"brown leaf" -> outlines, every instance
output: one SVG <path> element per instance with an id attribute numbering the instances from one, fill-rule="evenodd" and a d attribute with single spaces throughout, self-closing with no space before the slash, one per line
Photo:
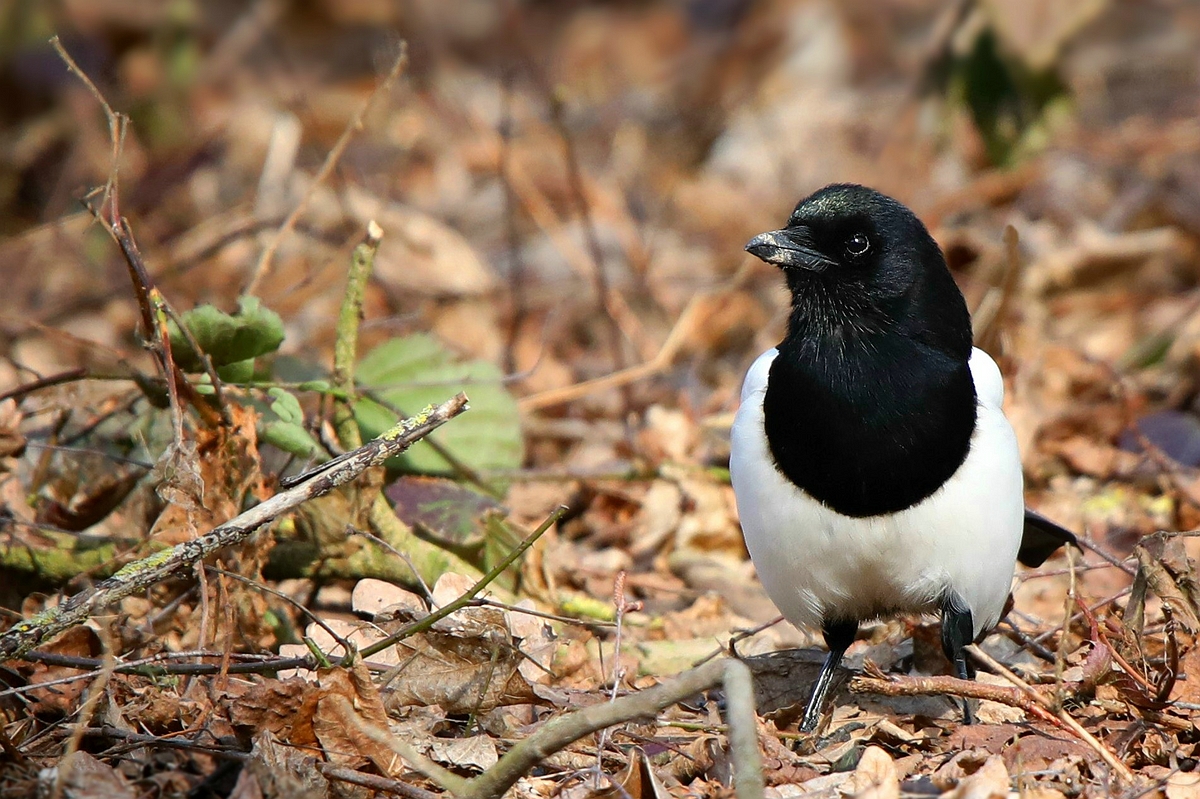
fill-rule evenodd
<path id="1" fill-rule="evenodd" d="M 1138 577 L 1144 579 L 1147 587 L 1160 597 L 1162 601 L 1171 605 L 1178 621 L 1192 633 L 1200 632 L 1200 621 L 1195 606 L 1185 594 L 1180 585 L 1161 560 L 1164 554 L 1161 537 L 1151 536 L 1138 545 L 1135 551 L 1138 559 Z M 1188 580 L 1194 580 L 1189 570 L 1182 575 Z"/>
<path id="2" fill-rule="evenodd" d="M 963 778 L 944 799 L 1007 799 L 1009 792 L 1009 774 L 1001 755 L 992 755 L 973 773 Z"/>
<path id="3" fill-rule="evenodd" d="M 290 799 L 325 799 L 329 796 L 328 783 L 312 765 L 312 755 L 303 749 L 283 745 L 270 731 L 262 731 L 255 736 L 252 750 L 231 797 L 239 795 L 239 790 L 246 790 L 245 799 L 253 799 L 256 788 L 265 799 L 288 797 Z M 242 788 L 243 777 L 253 783 Z"/>
<path id="4" fill-rule="evenodd" d="M 396 645 L 401 663 L 390 672 L 385 702 L 390 709 L 411 705 L 439 705 L 446 713 L 481 713 L 502 705 L 538 702 L 528 683 L 517 670 L 522 658 L 505 631 L 504 636 L 486 640 L 479 638 L 465 638 L 452 634 L 430 631 L 408 638 Z"/>
<path id="5" fill-rule="evenodd" d="M 15 400 L 10 398 L 0 402 L 0 459 L 18 456 L 24 452 L 25 446 L 25 439 L 19 429 L 22 418 L 22 414 Z"/>
<path id="6" fill-rule="evenodd" d="M 79 680 L 52 685 L 42 688 L 34 687 L 41 683 L 50 683 L 60 678 L 79 675 L 78 669 L 35 662 L 28 677 L 28 685 L 32 687 L 24 695 L 31 702 L 30 711 L 37 714 L 64 715 L 76 709 L 80 697 L 90 684 L 90 680 Z M 88 627 L 80 626 L 69 629 L 41 649 L 46 652 L 77 657 L 94 658 L 100 654 L 100 642 L 95 632 Z"/>
<path id="7" fill-rule="evenodd" d="M 390 734 L 388 717 L 378 690 L 364 664 L 360 661 L 351 669 L 336 668 L 320 672 L 320 696 L 313 719 L 313 731 L 326 756 L 331 762 L 350 767 L 359 767 L 365 758 L 384 774 L 394 776 L 402 764 L 398 755 L 382 741 Z"/>
<path id="8" fill-rule="evenodd" d="M 900 792 L 900 784 L 895 764 L 890 755 L 880 747 L 870 745 L 863 753 L 855 770 L 852 786 L 853 794 L 856 799 L 898 799 Z"/>
<path id="9" fill-rule="evenodd" d="M 1200 799 L 1200 774 L 1193 772 L 1189 773 L 1175 773 L 1168 779 L 1165 792 L 1168 799 Z"/>
<path id="10" fill-rule="evenodd" d="M 67 799 L 136 799 L 138 793 L 116 769 L 83 751 L 76 751 L 67 759 L 60 763 L 59 768 L 67 772 L 63 785 L 63 796 Z"/>
<path id="11" fill-rule="evenodd" d="M 230 721 L 234 726 L 258 733 L 267 732 L 283 736 L 289 743 L 299 746 L 311 745 L 317 741 L 312 726 L 312 720 L 319 697 L 319 687 L 301 678 L 295 678 L 284 681 L 270 680 L 254 686 L 229 704 Z"/>

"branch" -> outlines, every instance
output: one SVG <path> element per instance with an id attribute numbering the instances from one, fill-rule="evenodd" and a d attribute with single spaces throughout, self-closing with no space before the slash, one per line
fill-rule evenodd
<path id="1" fill-rule="evenodd" d="M 221 549 L 245 541 L 262 526 L 304 503 L 356 478 L 364 471 L 400 453 L 438 427 L 467 409 L 467 397 L 460 394 L 435 408 L 430 407 L 421 413 L 404 420 L 375 440 L 315 470 L 307 480 L 277 494 L 204 535 L 125 566 L 111 577 L 26 621 L 22 621 L 0 635 L 0 662 L 19 657 L 69 628 L 84 621 L 100 609 L 162 581 Z"/>
<path id="2" fill-rule="evenodd" d="M 382 230 L 373 220 L 368 223 L 366 238 L 354 248 L 346 287 L 336 327 L 332 384 L 342 395 L 335 401 L 334 426 L 342 447 L 351 448 L 361 445 L 361 433 L 354 416 L 354 406 L 357 398 L 354 373 L 357 356 L 358 332 L 363 313 L 363 300 L 365 290 L 383 234 Z"/>
<path id="3" fill-rule="evenodd" d="M 1093 748 L 1104 762 L 1119 776 L 1131 784 L 1137 779 L 1129 768 L 1064 710 L 1052 711 L 1050 697 L 1023 682 L 1015 687 L 992 685 L 947 676 L 921 677 L 884 676 L 876 670 L 874 676 L 856 676 L 851 679 L 849 689 L 855 693 L 871 693 L 886 696 L 947 695 L 993 701 L 1023 710 L 1031 715 L 1069 731 Z M 1006 669 L 1002 669 L 1009 680 L 1018 679 Z M 977 656 L 978 648 L 973 646 L 972 654 Z M 996 663 L 989 659 L 989 665 Z"/>
<path id="4" fill-rule="evenodd" d="M 491 768 L 468 782 L 465 790 L 456 793 L 457 799 L 492 799 L 503 795 L 527 772 L 551 755 L 583 737 L 608 727 L 640 718 L 652 717 L 666 708 L 724 682 L 730 703 L 731 746 L 734 750 L 735 782 L 739 799 L 757 799 L 762 796 L 762 769 L 758 763 L 754 705 L 745 668 L 724 660 L 714 660 L 679 675 L 673 680 L 636 693 L 560 716 L 544 724 L 534 733 L 518 743 Z"/>

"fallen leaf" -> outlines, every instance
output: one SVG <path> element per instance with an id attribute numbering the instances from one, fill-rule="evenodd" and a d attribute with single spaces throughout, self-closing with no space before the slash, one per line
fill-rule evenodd
<path id="1" fill-rule="evenodd" d="M 446 765 L 483 771 L 498 763 L 499 755 L 494 741 L 486 735 L 476 735 L 466 738 L 450 738 L 430 737 L 427 742 L 426 754 L 432 759 Z"/>
<path id="2" fill-rule="evenodd" d="M 56 768 L 43 772 L 47 790 L 45 795 L 50 795 L 50 789 L 58 779 L 60 770 L 66 771 L 66 775 L 63 781 L 63 796 L 67 799 L 135 799 L 140 795 L 117 770 L 84 751 L 76 751 L 61 762 Z"/>
<path id="3" fill-rule="evenodd" d="M 1009 792 L 1009 774 L 1002 757 L 998 755 L 992 755 L 973 773 L 963 778 L 958 784 L 944 799 L 1007 799 Z"/>
<path id="4" fill-rule="evenodd" d="M 1167 781 L 1166 790 L 1167 799 L 1200 799 L 1200 774 L 1194 772 L 1186 773 L 1174 773 Z"/>
<path id="5" fill-rule="evenodd" d="M 900 791 L 900 784 L 894 761 L 888 753 L 878 746 L 869 746 L 863 753 L 855 770 L 851 789 L 856 799 L 898 799 Z"/>

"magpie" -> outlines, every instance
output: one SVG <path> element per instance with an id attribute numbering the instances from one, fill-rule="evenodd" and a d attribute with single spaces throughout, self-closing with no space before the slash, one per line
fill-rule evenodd
<path id="1" fill-rule="evenodd" d="M 963 648 L 991 631 L 1005 610 L 1016 561 L 1037 566 L 1063 545 L 1077 543 L 1072 533 L 1024 507 L 1022 468 L 1015 435 L 1002 410 L 1003 378 L 992 358 L 973 346 L 969 312 L 940 249 L 920 220 L 902 203 L 864 186 L 834 183 L 799 201 L 784 228 L 755 236 L 745 250 L 783 270 L 792 300 L 782 343 L 759 356 L 747 373 L 731 434 L 730 473 L 747 548 L 767 593 L 791 623 L 822 632 L 829 651 L 802 716 L 801 731 L 815 731 L 834 675 L 861 622 L 906 613 L 941 612 L 941 646 L 959 678 L 973 678 Z M 971 708 L 964 702 L 964 722 L 972 722 Z"/>

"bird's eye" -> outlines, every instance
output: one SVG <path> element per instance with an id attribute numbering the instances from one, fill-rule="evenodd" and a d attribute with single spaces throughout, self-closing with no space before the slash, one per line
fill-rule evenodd
<path id="1" fill-rule="evenodd" d="M 860 257 L 864 255 L 869 251 L 871 244 L 868 236 L 862 233 L 856 233 L 847 240 L 845 247 L 847 254 L 853 257 Z"/>

